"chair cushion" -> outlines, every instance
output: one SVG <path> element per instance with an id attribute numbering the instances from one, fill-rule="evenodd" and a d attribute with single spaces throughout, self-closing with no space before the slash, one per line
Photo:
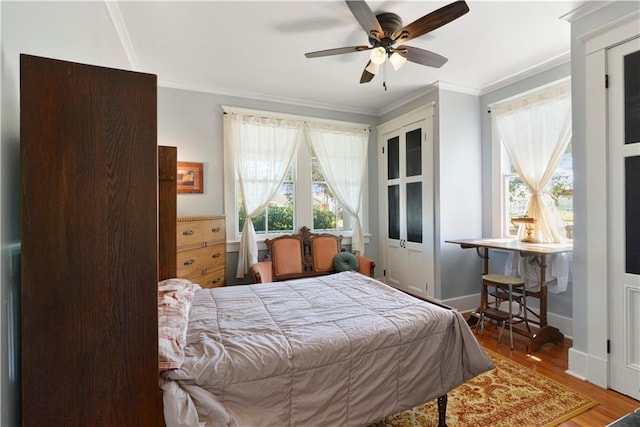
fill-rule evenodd
<path id="1" fill-rule="evenodd" d="M 352 270 L 357 271 L 359 267 L 359 264 L 356 256 L 349 252 L 341 252 L 336 254 L 333 260 L 333 266 L 336 271 L 340 272 Z"/>
<path id="2" fill-rule="evenodd" d="M 315 272 L 322 273 L 328 273 L 334 271 L 334 266 L 333 264 L 335 255 L 339 253 L 339 242 L 337 237 L 333 236 L 321 236 L 311 238 L 311 250 L 313 258 L 313 268 Z"/>
<path id="3" fill-rule="evenodd" d="M 289 276 L 303 273 L 302 252 L 302 242 L 300 238 L 293 238 L 282 237 L 273 240 L 271 248 L 273 275 L 274 279 L 278 279 L 283 276 Z"/>

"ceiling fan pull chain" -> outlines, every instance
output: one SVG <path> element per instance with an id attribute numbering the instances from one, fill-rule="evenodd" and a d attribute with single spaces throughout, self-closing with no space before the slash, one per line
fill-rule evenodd
<path id="1" fill-rule="evenodd" d="M 389 61 L 385 61 L 383 65 L 383 86 L 385 91 L 387 91 L 386 79 L 387 73 L 387 62 Z"/>

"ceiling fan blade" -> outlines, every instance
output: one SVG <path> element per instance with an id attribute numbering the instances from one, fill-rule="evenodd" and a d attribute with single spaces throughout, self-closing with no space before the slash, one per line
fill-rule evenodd
<path id="1" fill-rule="evenodd" d="M 376 75 L 370 72 L 366 69 L 370 66 L 371 62 L 370 60 L 365 67 L 361 76 L 360 83 L 367 83 L 371 81 L 375 76 Z"/>
<path id="2" fill-rule="evenodd" d="M 347 5 L 356 19 L 368 35 L 378 40 L 383 36 L 383 30 L 377 18 L 365 1 L 359 0 L 354 1 L 346 0 Z"/>
<path id="3" fill-rule="evenodd" d="M 358 46 L 344 47 L 305 53 L 306 58 L 313 58 L 333 55 L 349 53 L 367 50 L 371 49 L 372 47 L 365 45 L 360 45 Z"/>
<path id="4" fill-rule="evenodd" d="M 464 0 L 460 0 L 445 6 L 420 18 L 397 31 L 392 35 L 392 39 L 397 42 L 405 42 L 414 38 L 419 37 L 440 27 L 458 18 L 468 12 L 469 8 Z"/>
<path id="5" fill-rule="evenodd" d="M 395 51 L 406 58 L 408 61 L 427 66 L 438 68 L 442 67 L 448 60 L 447 58 L 430 51 L 410 46 L 401 45 L 396 48 Z"/>

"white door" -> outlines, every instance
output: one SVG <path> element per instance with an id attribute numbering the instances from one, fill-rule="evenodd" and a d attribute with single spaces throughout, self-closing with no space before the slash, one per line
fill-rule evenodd
<path id="1" fill-rule="evenodd" d="M 610 343 L 609 376 L 610 388 L 640 400 L 640 37 L 609 50 L 607 55 L 609 90 L 609 190 L 610 197 L 609 210 L 609 282 L 610 314 L 609 331 Z"/>
<path id="2" fill-rule="evenodd" d="M 382 155 L 384 168 L 380 172 L 386 176 L 383 195 L 385 231 L 384 248 L 384 267 L 385 279 L 388 284 L 408 292 L 422 296 L 434 297 L 433 237 L 433 117 L 429 117 L 383 135 Z"/>

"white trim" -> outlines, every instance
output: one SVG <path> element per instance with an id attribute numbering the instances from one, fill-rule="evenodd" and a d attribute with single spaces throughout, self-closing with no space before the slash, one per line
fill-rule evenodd
<path id="1" fill-rule="evenodd" d="M 398 108 L 426 95 L 439 89 L 435 83 L 427 86 L 423 91 L 419 91 L 413 92 L 413 94 L 405 98 L 401 99 L 394 103 L 387 104 L 384 108 L 374 113 L 379 117 Z"/>
<path id="2" fill-rule="evenodd" d="M 588 373 L 588 356 L 585 352 L 579 351 L 574 348 L 570 348 L 568 352 L 568 364 L 569 368 L 565 372 L 573 376 L 581 379 L 586 381 Z"/>
<path id="3" fill-rule="evenodd" d="M 158 80 L 158 86 L 161 87 L 217 95 L 238 97 L 247 99 L 278 103 L 283 103 L 291 105 L 295 105 L 307 108 L 311 108 L 348 113 L 379 116 L 380 112 L 372 109 L 348 107 L 343 105 L 320 103 L 302 99 L 283 97 L 254 92 L 233 90 L 227 88 L 215 87 L 211 87 L 205 88 L 163 80 Z"/>
<path id="4" fill-rule="evenodd" d="M 627 15 L 582 36 L 578 39 L 585 43 L 585 83 L 586 127 L 585 131 L 586 161 L 586 186 L 589 190 L 586 194 L 586 211 L 590 213 L 586 217 L 586 270 L 584 287 L 587 293 L 587 352 L 583 358 L 578 351 L 570 352 L 569 369 L 583 376 L 593 383 L 604 387 L 608 387 L 609 373 L 606 346 L 609 325 L 608 286 L 602 286 L 608 283 L 608 259 L 606 242 L 608 242 L 607 188 L 608 184 L 608 126 L 607 93 L 604 83 L 604 77 L 607 71 L 606 49 L 639 35 L 639 25 L 640 11 Z"/>
<path id="5" fill-rule="evenodd" d="M 628 14 L 601 27 L 597 28 L 578 37 L 579 40 L 585 43 L 585 54 L 588 55 L 597 51 L 609 48 L 622 43 L 638 35 L 638 19 L 640 19 L 640 10 Z"/>
<path id="6" fill-rule="evenodd" d="M 382 136 L 386 133 L 388 133 L 393 130 L 424 119 L 427 117 L 434 116 L 436 102 L 430 102 L 425 105 L 381 124 L 377 126 L 378 132 L 379 145 L 384 142 Z"/>
<path id="7" fill-rule="evenodd" d="M 585 17 L 605 7 L 614 2 L 613 0 L 608 1 L 587 1 L 585 2 L 577 8 L 561 16 L 560 18 L 568 22 L 572 23 Z"/>
<path id="8" fill-rule="evenodd" d="M 565 372 L 573 376 L 589 382 L 606 389 L 608 385 L 608 360 L 577 350 L 574 348 L 570 348 L 568 354 L 569 369 Z"/>
<path id="9" fill-rule="evenodd" d="M 565 52 L 549 60 L 533 66 L 496 81 L 482 88 L 479 94 L 481 96 L 492 92 L 515 83 L 562 65 L 566 64 L 570 62 L 570 52 Z"/>
<path id="10" fill-rule="evenodd" d="M 450 83 L 441 81 L 437 81 L 434 85 L 440 89 L 459 93 L 471 95 L 475 96 L 479 96 L 481 91 L 479 89 Z"/>
<path id="11" fill-rule="evenodd" d="M 106 0 L 104 2 L 108 12 L 127 57 L 130 66 L 133 71 L 142 71 L 132 42 L 129 35 L 128 31 L 117 2 Z"/>
<path id="12" fill-rule="evenodd" d="M 551 88 L 559 87 L 560 86 L 571 81 L 571 76 L 567 76 L 531 89 L 506 98 L 501 99 L 488 104 L 489 109 L 513 102 L 514 101 L 520 100 L 536 94 L 541 93 Z"/>

